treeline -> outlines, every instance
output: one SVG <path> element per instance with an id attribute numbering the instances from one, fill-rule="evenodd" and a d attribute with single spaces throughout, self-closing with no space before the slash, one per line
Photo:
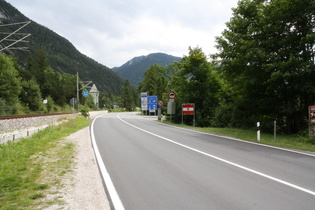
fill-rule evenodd
<path id="1" fill-rule="evenodd" d="M 138 88 L 140 92 L 146 92 L 150 95 L 157 95 L 159 99 L 168 100 L 166 94 L 170 91 L 174 91 L 178 94 L 176 100 L 177 108 L 174 118 L 175 122 L 181 122 L 181 103 L 195 103 L 196 111 L 196 126 L 238 127 L 255 128 L 257 122 L 261 122 L 262 129 L 272 131 L 273 123 L 277 119 L 278 130 L 288 133 L 307 133 L 308 121 L 308 107 L 315 104 L 315 63 L 314 59 L 315 37 L 315 0 L 277 0 L 273 1 L 261 0 L 241 0 L 233 11 L 233 16 L 226 25 L 227 29 L 223 31 L 221 36 L 216 38 L 217 54 L 211 55 L 212 59 L 210 63 L 201 48 L 189 48 L 189 55 L 185 56 L 179 61 L 166 68 L 156 65 L 149 68 L 145 73 L 145 78 L 140 84 Z M 186 123 L 192 124 L 192 118 L 186 117 Z"/>
<path id="2" fill-rule="evenodd" d="M 71 111 L 70 98 L 77 98 L 77 79 L 76 75 L 64 74 L 54 71 L 50 66 L 47 59 L 46 53 L 44 49 L 40 49 L 35 55 L 30 55 L 25 68 L 20 67 L 14 56 L 7 56 L 3 54 L 0 54 L 0 115 L 26 114 L 29 113 L 47 113 L 65 111 Z M 91 109 L 96 109 L 92 96 L 84 97 L 83 98 L 80 93 L 80 103 Z M 102 104 L 108 103 L 108 100 L 112 97 L 102 94 L 100 98 Z"/>
<path id="3" fill-rule="evenodd" d="M 138 88 L 139 92 L 147 92 L 148 95 L 156 95 L 159 100 L 163 100 L 166 104 L 168 101 L 168 92 L 172 91 L 176 91 L 176 114 L 172 116 L 175 122 L 180 123 L 182 119 L 181 112 L 181 105 L 184 103 L 194 103 L 196 108 L 196 126 L 206 127 L 209 126 L 226 126 L 218 122 L 216 114 L 219 108 L 220 96 L 222 93 L 222 87 L 223 83 L 218 76 L 218 68 L 208 61 L 207 56 L 202 52 L 202 48 L 189 48 L 189 55 L 184 57 L 178 62 L 176 62 L 166 67 L 161 66 L 157 64 L 153 65 L 145 72 L 144 79 L 139 85 Z M 185 124 L 193 124 L 193 118 L 188 116 L 185 120 Z M 166 114 L 166 107 L 164 107 L 164 114 Z"/>

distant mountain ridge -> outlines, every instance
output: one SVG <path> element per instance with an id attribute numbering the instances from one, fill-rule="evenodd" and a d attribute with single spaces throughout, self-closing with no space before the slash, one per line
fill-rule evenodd
<path id="1" fill-rule="evenodd" d="M 135 86 L 139 85 L 137 84 L 144 79 L 144 72 L 150 67 L 154 64 L 158 64 L 165 67 L 172 63 L 181 59 L 180 57 L 177 57 L 163 53 L 153 53 L 146 56 L 143 56 L 135 57 L 130 60 L 121 66 L 112 68 L 112 70 L 116 72 L 123 78 L 129 81 L 131 85 Z"/>
<path id="2" fill-rule="evenodd" d="M 78 72 L 81 80 L 88 81 L 92 81 L 97 86 L 98 90 L 108 92 L 117 95 L 119 94 L 124 81 L 120 76 L 107 67 L 86 56 L 78 51 L 69 41 L 51 30 L 34 22 L 32 22 L 19 32 L 24 33 L 31 33 L 31 36 L 27 38 L 28 42 L 29 52 L 24 52 L 16 50 L 8 51 L 3 51 L 7 54 L 13 53 L 21 65 L 25 65 L 29 56 L 36 54 L 39 48 L 44 48 L 46 51 L 50 66 L 56 71 L 63 73 L 75 74 Z M 3 0 L 0 0 L 0 25 L 29 21 L 30 19 L 25 16 L 10 4 Z M 4 34 L 0 34 L 0 40 L 4 38 Z M 2 26 L 0 29 L 3 30 Z M 15 29 L 12 28 L 11 31 Z"/>

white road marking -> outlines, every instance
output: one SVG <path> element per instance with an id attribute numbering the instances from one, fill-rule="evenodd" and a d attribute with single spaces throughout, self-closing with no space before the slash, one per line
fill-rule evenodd
<path id="1" fill-rule="evenodd" d="M 116 210 L 123 210 L 125 209 L 122 203 L 114 185 L 106 168 L 104 163 L 102 159 L 95 140 L 94 131 L 94 123 L 96 119 L 103 115 L 100 115 L 93 120 L 91 126 L 91 135 L 93 146 L 98 163 L 99 167 L 100 167 L 101 173 L 106 184 L 108 192 L 110 195 L 111 200 L 115 209 Z"/>
<path id="2" fill-rule="evenodd" d="M 164 140 L 174 144 L 193 151 L 209 157 L 228 164 L 239 168 L 255 174 L 266 178 L 277 182 L 285 185 L 299 190 L 315 196 L 315 192 L 299 186 L 293 184 L 280 179 L 274 177 L 246 167 L 221 158 L 207 153 L 196 149 L 177 142 L 159 135 L 153 133 L 133 125 L 120 118 L 119 114 L 116 116 L 123 122 L 137 129 L 149 134 L 157 137 Z"/>
<path id="3" fill-rule="evenodd" d="M 217 137 L 222 138 L 233 140 L 249 144 L 258 145 L 264 147 L 272 148 L 275 149 L 290 152 L 304 155 L 308 156 L 315 157 L 315 154 L 310 152 L 310 153 L 299 151 L 291 149 L 283 148 L 270 145 L 258 143 L 250 141 L 248 141 L 231 137 L 210 133 L 205 132 L 191 129 L 184 128 L 171 125 L 167 125 L 178 129 L 180 129 L 193 132 Z"/>

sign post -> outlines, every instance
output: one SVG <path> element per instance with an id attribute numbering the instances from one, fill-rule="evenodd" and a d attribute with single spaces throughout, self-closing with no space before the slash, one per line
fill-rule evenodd
<path id="1" fill-rule="evenodd" d="M 159 106 L 158 111 L 158 120 L 162 120 L 162 119 L 161 113 L 162 115 L 161 111 L 162 112 L 161 108 L 163 107 L 164 103 L 164 101 L 163 100 L 159 100 L 158 103 L 158 108 Z"/>
<path id="2" fill-rule="evenodd" d="M 72 119 L 75 119 L 74 112 L 74 106 L 77 102 L 77 99 L 76 98 L 72 98 L 70 99 L 70 103 L 72 106 Z"/>
<path id="3" fill-rule="evenodd" d="M 182 125 L 183 123 L 183 116 L 186 115 L 193 115 L 193 125 L 195 128 L 195 104 L 193 103 L 189 103 L 187 104 L 182 104 Z"/>
<path id="4" fill-rule="evenodd" d="M 176 106 L 176 102 L 175 104 L 174 100 L 176 97 L 176 93 L 172 91 L 168 93 L 169 103 L 168 101 L 167 108 L 167 114 L 170 114 L 170 121 L 172 121 L 172 114 L 175 114 Z"/>
<path id="5" fill-rule="evenodd" d="M 148 102 L 147 97 L 147 92 L 143 92 L 142 94 L 141 92 L 141 106 L 142 114 L 143 112 L 148 110 L 148 105 L 147 100 Z"/>
<path id="6" fill-rule="evenodd" d="M 148 103 L 148 109 L 150 113 L 153 112 L 155 113 L 157 109 L 157 101 L 158 103 L 157 98 L 157 96 L 149 96 L 147 97 Z"/>

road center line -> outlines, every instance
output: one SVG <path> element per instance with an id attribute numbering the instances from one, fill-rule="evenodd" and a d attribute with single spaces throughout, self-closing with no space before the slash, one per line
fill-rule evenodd
<path id="1" fill-rule="evenodd" d="M 126 124 L 144 132 L 157 137 L 164 140 L 174 144 L 193 151 L 198 153 L 209 157 L 220 161 L 225 163 L 239 168 L 255 174 L 266 178 L 277 182 L 285 185 L 299 190 L 315 196 L 315 192 L 299 186 L 293 184 L 277 178 L 271 176 L 254 170 L 238 164 L 207 153 L 196 149 L 177 142 L 159 135 L 153 133 L 138 127 L 129 123 L 124 120 L 119 116 L 120 114 L 117 115 L 117 116 L 120 120 Z"/>

